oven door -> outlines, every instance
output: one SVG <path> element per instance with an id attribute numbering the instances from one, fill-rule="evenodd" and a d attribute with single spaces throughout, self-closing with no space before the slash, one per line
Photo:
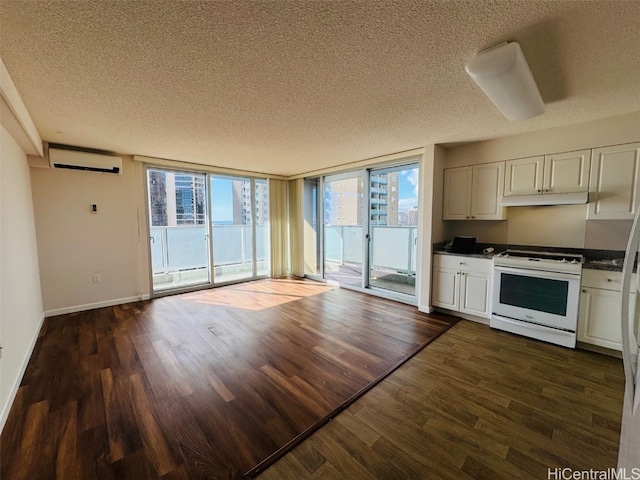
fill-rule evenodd
<path id="1" fill-rule="evenodd" d="M 494 266 L 493 298 L 492 309 L 494 314 L 514 319 L 558 329 L 575 332 L 577 324 L 580 286 L 580 274 L 561 273 L 499 266 Z"/>

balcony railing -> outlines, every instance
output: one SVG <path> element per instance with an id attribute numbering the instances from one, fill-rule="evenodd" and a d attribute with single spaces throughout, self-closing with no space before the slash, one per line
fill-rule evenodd
<path id="1" fill-rule="evenodd" d="M 152 273 L 156 275 L 190 270 L 205 269 L 209 267 L 208 228 L 204 225 L 151 227 Z M 252 225 L 217 225 L 212 227 L 213 237 L 214 267 L 246 264 L 253 262 L 252 233 Z M 268 261 L 269 245 L 268 239 L 269 231 L 268 224 L 256 225 L 256 255 L 258 263 Z"/>
<path id="2" fill-rule="evenodd" d="M 371 268 L 378 268 L 392 270 L 403 274 L 416 275 L 417 226 L 371 226 L 371 241 L 372 249 Z M 325 226 L 325 261 L 341 264 L 362 264 L 362 226 Z"/>

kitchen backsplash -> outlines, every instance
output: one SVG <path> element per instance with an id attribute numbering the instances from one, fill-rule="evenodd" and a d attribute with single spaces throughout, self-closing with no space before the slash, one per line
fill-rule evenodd
<path id="1" fill-rule="evenodd" d="M 521 245 L 534 245 L 550 247 L 610 250 L 625 250 L 628 236 L 633 222 L 626 220 L 590 220 L 586 220 L 587 205 L 559 205 L 557 206 L 520 207 L 509 207 L 508 220 L 498 221 L 454 221 L 444 222 L 446 238 L 462 235 L 475 236 L 480 243 L 510 244 Z"/>

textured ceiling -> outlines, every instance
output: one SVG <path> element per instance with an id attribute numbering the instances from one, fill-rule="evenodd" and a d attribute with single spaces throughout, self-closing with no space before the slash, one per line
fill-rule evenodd
<path id="1" fill-rule="evenodd" d="M 290 175 L 437 143 L 466 142 L 509 135 L 596 119 L 640 110 L 640 1 L 604 1 L 434 1 L 416 0 L 360 1 L 124 1 L 90 0 L 77 1 L 0 0 L 0 53 L 43 139 L 47 141 L 268 173 Z M 520 42 L 547 106 L 545 115 L 522 122 L 508 122 L 464 72 L 464 63 L 482 49 L 506 40 Z"/>

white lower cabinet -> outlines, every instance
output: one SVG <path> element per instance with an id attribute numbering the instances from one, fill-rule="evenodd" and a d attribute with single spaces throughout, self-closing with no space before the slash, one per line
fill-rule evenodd
<path id="1" fill-rule="evenodd" d="M 577 340 L 581 342 L 619 351 L 622 349 L 621 344 L 621 272 L 615 272 L 584 269 L 582 277 L 582 286 L 581 290 Z M 631 293 L 631 305 L 635 304 L 635 293 Z M 631 284 L 635 284 L 635 274 Z M 633 315 L 632 306 L 629 314 Z"/>
<path id="2" fill-rule="evenodd" d="M 442 308 L 485 318 L 490 318 L 490 303 L 493 262 L 489 259 L 464 256 L 435 254 L 434 261 L 432 295 L 432 304 Z"/>

